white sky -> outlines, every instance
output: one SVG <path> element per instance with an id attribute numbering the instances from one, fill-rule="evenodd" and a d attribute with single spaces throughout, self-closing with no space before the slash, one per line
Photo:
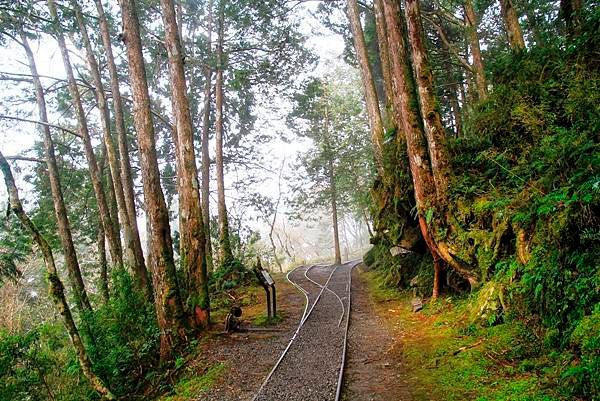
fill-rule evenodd
<path id="1" fill-rule="evenodd" d="M 341 38 L 324 29 L 316 19 L 309 15 L 308 10 L 315 10 L 318 4 L 309 2 L 306 6 L 298 7 L 296 11 L 306 15 L 302 27 L 303 32 L 309 37 L 308 45 L 321 59 L 316 67 L 310 75 L 323 75 L 336 64 L 342 63 L 341 56 L 344 44 Z M 260 193 L 275 199 L 278 194 L 278 171 L 284 158 L 286 159 L 286 175 L 294 174 L 291 167 L 299 151 L 306 150 L 307 144 L 300 141 L 289 143 L 277 139 L 266 145 L 264 167 L 277 171 L 272 174 L 264 173 L 265 182 L 260 185 Z M 6 156 L 26 153 L 40 136 L 34 124 L 0 119 L 0 148 Z M 31 41 L 40 75 L 63 78 L 65 73 L 58 47 L 53 40 L 46 38 L 40 42 Z M 15 88 L 15 82 L 4 81 L 0 83 L 0 113 L 6 115 L 15 115 L 22 112 L 33 112 L 30 118 L 37 119 L 37 109 L 33 102 L 26 104 L 17 104 L 12 97 L 21 91 Z M 8 42 L 7 46 L 0 49 L 0 72 L 21 73 L 29 73 L 28 67 L 24 64 L 25 54 L 18 45 Z M 258 109 L 259 123 L 274 133 L 285 128 L 285 115 L 273 115 L 267 111 Z M 15 170 L 22 194 L 26 196 L 27 186 L 19 179 L 30 166 L 23 162 L 18 162 L 18 166 L 22 171 Z M 242 212 L 234 207 L 236 194 L 228 191 L 228 206 L 233 213 Z M 5 205 L 6 189 L 0 184 L 0 205 Z M 247 221 L 253 228 L 265 232 L 265 225 Z M 231 171 L 225 181 L 227 188 L 235 177 L 235 171 Z M 281 202 L 279 217 L 285 218 L 285 202 Z M 140 219 L 141 234 L 145 232 L 143 219 Z M 44 83 L 46 87 L 54 82 L 45 78 Z M 72 55 L 72 62 L 82 62 Z M 28 84 L 22 83 L 18 88 L 26 88 Z M 242 211 L 246 214 L 253 215 L 251 211 Z M 52 123 L 53 116 L 50 108 L 50 119 Z M 284 192 L 289 191 L 284 182 Z M 34 93 L 31 86 L 31 95 L 33 100 Z M 215 188 L 214 182 L 211 189 Z"/>

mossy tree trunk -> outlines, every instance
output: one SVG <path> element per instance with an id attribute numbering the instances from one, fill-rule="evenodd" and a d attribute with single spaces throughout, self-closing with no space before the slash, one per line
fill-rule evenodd
<path id="1" fill-rule="evenodd" d="M 212 244 L 210 232 L 210 165 L 209 142 L 210 119 L 212 92 L 212 76 L 213 70 L 207 61 L 204 72 L 205 76 L 203 110 L 202 121 L 203 121 L 201 142 L 202 156 L 202 179 L 201 192 L 202 208 L 206 242 L 205 250 L 207 266 L 207 271 L 214 271 L 214 266 L 212 254 Z M 207 52 L 208 50 L 207 60 L 210 60 L 212 53 L 212 23 L 213 19 L 212 8 L 213 0 L 208 0 L 208 6 L 207 29 Z"/>
<path id="2" fill-rule="evenodd" d="M 171 85 L 171 92 L 176 129 L 176 157 L 178 161 L 178 178 L 177 182 L 179 198 L 180 222 L 180 249 L 181 267 L 187 277 L 188 299 L 188 306 L 193 314 L 194 325 L 205 328 L 209 323 L 209 302 L 207 268 L 205 254 L 205 229 L 201 204 L 200 192 L 193 138 L 193 131 L 191 115 L 187 93 L 181 45 L 174 4 L 172 0 L 160 0 L 165 30 L 165 44 L 167 48 Z"/>
<path id="3" fill-rule="evenodd" d="M 375 162 L 378 171 L 381 177 L 384 177 L 383 149 L 384 133 L 384 129 L 379 106 L 379 102 L 372 72 L 368 57 L 368 53 L 360 18 L 360 11 L 356 0 L 347 0 L 346 11 L 350 24 L 356 56 L 361 73 L 365 100 L 370 127 L 372 143 L 374 148 Z"/>
<path id="4" fill-rule="evenodd" d="M 77 121 L 78 129 L 78 133 L 83 142 L 86 158 L 94 192 L 97 202 L 100 219 L 107 236 L 112 262 L 116 265 L 122 265 L 123 261 L 122 256 L 122 251 L 118 226 L 118 222 L 113 221 L 110 216 L 110 212 L 100 173 L 91 140 L 85 113 L 81 100 L 79 89 L 74 75 L 64 35 L 59 20 L 56 6 L 53 0 L 48 0 L 47 2 L 52 21 L 53 31 L 58 43 L 64 66 L 67 77 L 68 89 L 74 109 Z"/>
<path id="5" fill-rule="evenodd" d="M 501 10 L 501 14 L 503 19 L 510 48 L 515 51 L 519 51 L 525 49 L 525 44 L 521 29 L 519 22 L 517 13 L 512 0 L 499 0 Z"/>
<path id="6" fill-rule="evenodd" d="M 100 394 L 103 399 L 108 400 L 114 400 L 115 397 L 103 382 L 93 371 L 91 362 L 80 336 L 66 298 L 63 285 L 59 277 L 52 252 L 50 246 L 34 224 L 24 212 L 10 167 L 2 153 L 0 151 L 0 170 L 2 171 L 9 196 L 9 209 L 17 216 L 21 223 L 30 233 L 42 252 L 47 272 L 47 278 L 49 285 L 49 292 L 52 300 L 63 319 L 66 328 L 77 355 L 83 374 L 89 381 L 93 389 Z"/>
<path id="7" fill-rule="evenodd" d="M 95 0 L 101 36 L 109 74 L 115 125 L 116 132 L 119 151 L 119 156 L 121 185 L 123 189 L 124 200 L 131 231 L 131 238 L 133 245 L 135 260 L 134 271 L 138 286 L 143 290 L 148 299 L 152 300 L 152 286 L 148 276 L 148 272 L 144 258 L 137 222 L 137 216 L 133 186 L 133 181 L 129 153 L 130 152 L 125 124 L 124 109 L 119 83 L 119 78 L 113 54 L 109 26 L 101 0 Z"/>
<path id="8" fill-rule="evenodd" d="M 450 173 L 449 158 L 445 141 L 445 133 L 438 107 L 435 91 L 433 76 L 427 53 L 423 31 L 420 8 L 418 0 L 404 0 L 404 8 L 408 30 L 408 37 L 412 52 L 412 61 L 418 93 L 418 98 L 424 125 L 424 129 L 432 172 L 439 206 L 447 205 L 448 198 L 448 184 Z"/>
<path id="9" fill-rule="evenodd" d="M 35 91 L 39 119 L 42 123 L 40 127 L 42 133 L 45 152 L 45 158 L 55 214 L 57 221 L 59 236 L 64 254 L 65 262 L 76 305 L 80 311 L 92 309 L 83 280 L 73 240 L 61 185 L 58 166 L 55 154 L 54 144 L 49 126 L 44 91 L 38 72 L 34 56 L 25 33 L 21 31 L 20 35 L 21 43 L 26 53 Z"/>
<path id="10" fill-rule="evenodd" d="M 377 40 L 379 51 L 379 56 L 381 63 L 381 70 L 384 83 L 385 99 L 385 105 L 384 128 L 387 131 L 393 129 L 394 124 L 393 115 L 393 103 L 392 99 L 393 93 L 393 87 L 387 37 L 387 28 L 384 15 L 383 0 L 374 0 L 374 7 L 376 24 Z"/>
<path id="11" fill-rule="evenodd" d="M 224 98 L 224 56 L 223 52 L 224 36 L 224 11 L 223 0 L 220 0 L 219 6 L 218 23 L 218 34 L 216 55 L 217 61 L 215 91 L 215 112 L 216 116 L 215 121 L 215 134 L 216 140 L 215 153 L 217 191 L 218 212 L 219 226 L 219 239 L 220 263 L 225 264 L 233 259 L 229 231 L 228 215 L 225 197 L 224 171 L 223 150 L 224 122 L 223 112 Z"/>
<path id="12" fill-rule="evenodd" d="M 150 227 L 151 257 L 152 275 L 154 290 L 157 319 L 160 330 L 160 355 L 162 361 L 171 360 L 175 349 L 179 348 L 187 339 L 189 321 L 184 308 L 177 281 L 168 211 L 160 183 L 160 174 L 158 166 L 155 138 L 150 99 L 143 56 L 139 22 L 135 0 L 122 0 L 120 3 L 124 30 L 123 39 L 125 43 L 128 61 L 130 82 L 132 87 L 134 118 L 141 164 L 141 172 L 144 189 L 145 208 Z"/>

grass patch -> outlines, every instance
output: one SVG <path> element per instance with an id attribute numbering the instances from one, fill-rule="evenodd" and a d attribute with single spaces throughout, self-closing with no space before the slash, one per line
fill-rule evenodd
<path id="1" fill-rule="evenodd" d="M 376 272 L 364 272 L 363 276 L 367 284 L 378 314 L 384 317 L 391 329 L 401 326 L 405 365 L 402 380 L 409 384 L 415 401 L 445 400 L 450 401 L 548 401 L 567 400 L 557 393 L 561 364 L 565 360 L 559 356 L 552 358 L 540 351 L 540 341 L 525 324 L 519 321 L 512 321 L 491 327 L 479 327 L 469 323 L 469 307 L 473 297 L 458 299 L 449 297 L 440 299 L 436 303 L 426 305 L 421 313 L 412 313 L 411 305 L 412 294 L 381 285 L 381 279 Z"/>
<path id="2" fill-rule="evenodd" d="M 202 393 L 210 389 L 223 373 L 226 367 L 225 363 L 219 363 L 209 368 L 203 375 L 190 378 L 183 378 L 176 384 L 174 390 L 173 389 L 174 394 L 161 398 L 161 401 L 186 401 L 192 398 L 195 398 Z"/>
<path id="3" fill-rule="evenodd" d="M 253 319 L 252 324 L 253 326 L 258 327 L 270 326 L 278 324 L 284 320 L 286 316 L 286 313 L 282 311 L 277 313 L 276 315 L 269 320 L 267 314 L 263 313 L 258 315 Z"/>

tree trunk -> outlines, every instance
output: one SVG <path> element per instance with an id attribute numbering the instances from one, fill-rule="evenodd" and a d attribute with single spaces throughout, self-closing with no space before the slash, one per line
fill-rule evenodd
<path id="1" fill-rule="evenodd" d="M 84 375 L 89 381 L 93 389 L 101 395 L 103 399 L 110 400 L 116 399 L 99 377 L 92 371 L 92 365 L 80 336 L 71 312 L 64 292 L 64 288 L 57 271 L 53 255 L 50 246 L 24 211 L 19 197 L 17 188 L 9 165 L 0 151 L 0 170 L 2 170 L 9 195 L 9 209 L 17 216 L 21 223 L 30 233 L 42 252 L 47 272 L 47 278 L 49 285 L 49 292 L 53 302 L 63 318 L 64 323 L 76 352 Z"/>
<path id="2" fill-rule="evenodd" d="M 120 159 L 120 171 L 121 185 L 123 189 L 124 200 L 130 227 L 135 259 L 135 263 L 133 266 L 138 287 L 145 293 L 148 299 L 152 300 L 152 287 L 144 259 L 137 221 L 137 214 L 135 205 L 135 201 L 127 135 L 127 131 L 125 127 L 124 110 L 119 84 L 119 78 L 113 54 L 109 28 L 108 24 L 101 0 L 95 0 L 99 21 L 100 32 L 106 57 L 106 61 L 110 78 L 111 93 L 113 101 L 113 107 Z"/>
<path id="3" fill-rule="evenodd" d="M 485 100 L 488 94 L 484 66 L 481 54 L 478 32 L 478 21 L 474 11 L 472 0 L 465 0 L 464 6 L 463 6 L 465 22 L 469 44 L 473 61 L 472 66 L 473 73 L 476 84 L 476 89 L 479 100 Z"/>
<path id="4" fill-rule="evenodd" d="M 383 149 L 384 129 L 380 111 L 379 104 L 374 81 L 370 65 L 363 31 L 361 23 L 357 0 L 348 0 L 346 9 L 349 20 L 352 33 L 355 50 L 361 73 L 365 98 L 369 120 L 376 164 L 377 169 L 381 177 L 384 177 Z"/>
<path id="5" fill-rule="evenodd" d="M 452 110 L 454 122 L 455 132 L 456 137 L 461 136 L 462 130 L 462 118 L 461 109 L 458 97 L 459 95 L 459 85 L 455 83 L 451 85 L 449 93 L 450 103 Z M 453 76 L 449 76 L 451 80 L 455 81 L 457 79 Z"/>
<path id="6" fill-rule="evenodd" d="M 100 270 L 100 290 L 104 304 L 107 304 L 109 300 L 108 270 L 107 266 L 106 249 L 105 233 L 100 224 L 98 230 L 97 236 L 98 254 L 98 262 Z"/>
<path id="7" fill-rule="evenodd" d="M 173 253 L 169 216 L 160 182 L 160 174 L 158 166 L 154 129 L 151 111 L 151 103 L 148 88 L 141 43 L 139 22 L 136 10 L 135 0 L 120 0 L 124 31 L 123 37 L 126 47 L 134 107 L 134 120 L 137 134 L 146 209 L 151 229 L 152 276 L 154 285 L 157 319 L 160 330 L 160 355 L 162 361 L 172 359 L 174 350 L 186 341 L 188 322 L 179 291 Z"/>
<path id="8" fill-rule="evenodd" d="M 546 42 L 544 35 L 541 29 L 540 22 L 540 17 L 536 13 L 536 6 L 532 0 L 527 0 L 524 7 L 524 11 L 530 28 L 534 38 L 537 46 L 545 46 Z"/>
<path id="9" fill-rule="evenodd" d="M 328 159 L 328 167 L 327 172 L 329 180 L 329 185 L 331 200 L 332 221 L 334 245 L 335 264 L 341 264 L 341 257 L 339 235 L 337 201 L 337 191 L 335 179 L 335 171 L 331 155 Z M 332 152 L 332 148 L 329 136 L 329 114 L 328 112 L 329 108 L 328 101 L 327 99 L 325 106 L 324 133 L 325 145 Z"/>
<path id="10" fill-rule="evenodd" d="M 223 52 L 224 30 L 224 13 L 223 6 L 220 5 L 219 15 L 217 53 L 217 62 L 215 92 L 216 117 L 215 122 L 216 150 L 215 152 L 218 210 L 220 241 L 220 262 L 222 265 L 229 262 L 233 258 L 229 234 L 228 216 L 225 199 L 224 174 L 223 149 L 223 136 L 224 124 L 223 120 L 224 86 L 223 70 L 224 68 Z"/>
<path id="11" fill-rule="evenodd" d="M 207 271 L 214 271 L 214 266 L 212 254 L 212 249 L 210 225 L 210 165 L 209 142 L 210 121 L 212 70 L 207 61 L 205 69 L 204 98 L 202 137 L 202 188 L 201 192 L 202 202 L 203 219 L 205 227 L 206 246 L 205 250 L 207 266 Z M 207 49 L 208 55 L 207 60 L 212 53 L 212 0 L 208 0 L 208 4 Z"/>
<path id="12" fill-rule="evenodd" d="M 93 80 L 95 95 L 98 106 L 103 132 L 103 139 L 106 150 L 106 154 L 112 180 L 118 211 L 118 220 L 122 226 L 126 260 L 136 274 L 136 259 L 131 227 L 128 214 L 126 209 L 125 200 L 117 152 L 111 131 L 110 113 L 108 104 L 102 81 L 98 64 L 88 36 L 86 24 L 83 17 L 81 9 L 76 0 L 71 0 L 71 2 L 86 52 L 86 56 L 90 73 Z"/>
<path id="13" fill-rule="evenodd" d="M 447 201 L 448 182 L 450 173 L 449 159 L 445 141 L 445 132 L 438 108 L 433 78 L 425 46 L 420 10 L 418 0 L 404 0 L 406 19 L 410 44 L 412 51 L 412 59 L 419 96 L 418 97 L 424 124 L 424 128 L 435 187 L 438 201 L 441 206 L 446 205 Z"/>
<path id="14" fill-rule="evenodd" d="M 338 220 L 337 201 L 337 194 L 335 180 L 334 170 L 332 161 L 330 158 L 329 163 L 329 170 L 330 186 L 331 196 L 332 218 L 333 232 L 334 240 L 335 264 L 341 264 L 341 256 L 339 234 Z"/>
<path id="15" fill-rule="evenodd" d="M 385 118 L 384 128 L 386 131 L 393 128 L 394 123 L 393 118 L 393 107 L 392 100 L 393 92 L 389 54 L 389 48 L 387 38 L 387 28 L 385 20 L 382 0 L 375 0 L 374 3 L 377 37 L 381 67 L 385 93 Z"/>
<path id="16" fill-rule="evenodd" d="M 499 0 L 501 8 L 501 12 L 507 35 L 509 45 L 513 51 L 519 51 L 525 49 L 525 44 L 522 33 L 517 14 L 513 4 L 512 0 Z"/>
<path id="17" fill-rule="evenodd" d="M 46 156 L 46 162 L 51 190 L 54 209 L 58 227 L 59 235 L 64 254 L 66 266 L 76 305 L 80 311 L 87 310 L 91 311 L 92 309 L 84 284 L 74 245 L 61 185 L 59 171 L 56 159 L 52 136 L 48 125 L 40 125 L 43 136 L 44 145 Z M 44 123 L 48 123 L 48 119 L 44 91 L 37 69 L 34 56 L 26 36 L 24 32 L 20 32 L 21 41 L 27 56 L 33 82 L 35 89 L 36 99 L 40 121 Z"/>
<path id="18" fill-rule="evenodd" d="M 576 37 L 579 32 L 581 21 L 581 11 L 583 7 L 583 0 L 560 0 L 560 13 L 565 22 L 567 34 L 567 37 L 572 39 L 572 38 Z"/>
<path id="19" fill-rule="evenodd" d="M 436 206 L 436 191 L 432 172 L 430 168 L 426 137 L 420 122 L 420 117 L 417 105 L 416 95 L 414 91 L 414 81 L 411 68 L 408 64 L 408 53 L 404 42 L 403 25 L 398 4 L 393 0 L 384 0 L 385 13 L 388 29 L 388 38 L 390 45 L 390 56 L 395 85 L 394 108 L 398 127 L 403 128 L 411 174 L 413 182 L 415 200 L 417 207 L 420 230 L 434 260 L 434 268 L 437 276 L 437 266 L 439 258 L 436 246 L 431 237 L 424 216 L 427 210 Z M 439 279 L 434 277 L 434 281 L 439 283 Z M 435 288 L 433 295 L 437 296 Z"/>
<path id="20" fill-rule="evenodd" d="M 176 127 L 177 156 L 178 162 L 178 185 L 180 216 L 180 250 L 181 266 L 187 278 L 188 298 L 187 304 L 191 309 L 194 319 L 194 325 L 200 327 L 207 327 L 209 323 L 209 303 L 207 269 L 205 255 L 205 228 L 203 219 L 193 138 L 193 131 L 191 115 L 187 93 L 183 60 L 174 4 L 172 0 L 161 0 L 162 15 L 165 28 L 165 43 L 167 48 L 173 105 L 173 111 Z"/>
<path id="21" fill-rule="evenodd" d="M 85 114 L 81 101 L 79 90 L 73 72 L 68 51 L 63 33 L 60 25 L 54 0 L 47 1 L 51 17 L 53 21 L 54 31 L 58 43 L 67 77 L 68 87 L 75 111 L 78 125 L 78 132 L 83 141 L 85 153 L 90 173 L 93 188 L 97 202 L 101 222 L 108 238 L 110 252 L 113 264 L 118 265 L 122 265 L 122 252 L 119 235 L 118 224 L 112 221 L 100 175 L 89 132 Z"/>

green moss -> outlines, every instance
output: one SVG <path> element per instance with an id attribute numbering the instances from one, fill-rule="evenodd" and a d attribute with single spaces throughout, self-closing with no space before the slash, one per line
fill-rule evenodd
<path id="1" fill-rule="evenodd" d="M 255 317 L 252 324 L 257 327 L 262 327 L 266 326 L 275 325 L 281 322 L 285 319 L 285 312 L 279 311 L 275 316 L 270 319 L 268 319 L 268 317 L 266 313 L 261 314 Z"/>
<path id="2" fill-rule="evenodd" d="M 209 368 L 209 369 L 202 375 L 191 378 L 185 378 L 181 380 L 175 385 L 174 392 L 175 394 L 162 398 L 161 401 L 186 401 L 193 398 L 193 399 L 197 398 L 204 392 L 208 390 L 212 387 L 225 371 L 226 367 L 225 363 L 219 363 Z"/>
<path id="3" fill-rule="evenodd" d="M 402 326 L 402 345 L 405 362 L 401 379 L 411 387 L 413 398 L 418 401 L 427 401 L 435 399 L 452 401 L 475 400 L 498 401 L 512 400 L 519 401 L 543 401 L 568 400 L 558 390 L 561 371 L 569 359 L 568 355 L 560 354 L 551 359 L 546 356 L 535 332 L 524 323 L 515 320 L 490 327 L 470 325 L 468 317 L 473 304 L 481 296 L 477 293 L 463 298 L 442 298 L 433 304 L 427 304 L 421 313 L 412 313 L 410 305 L 412 295 L 383 285 L 380 277 L 374 271 L 364 274 L 371 295 L 382 315 L 391 308 L 399 312 L 387 318 L 392 327 Z"/>

